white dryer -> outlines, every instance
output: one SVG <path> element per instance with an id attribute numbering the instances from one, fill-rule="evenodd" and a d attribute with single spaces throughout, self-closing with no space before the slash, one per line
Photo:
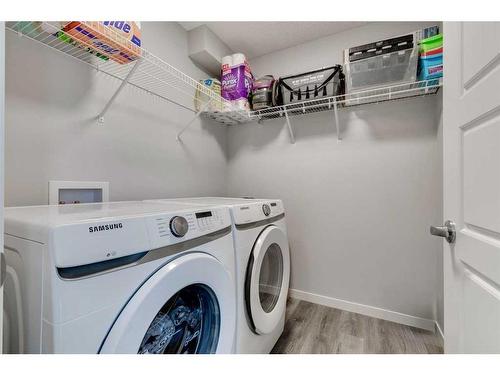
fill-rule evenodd
<path id="1" fill-rule="evenodd" d="M 290 273 L 290 259 L 284 208 L 281 200 L 269 199 L 219 198 L 207 197 L 205 198 L 179 198 L 174 201 L 187 202 L 194 204 L 219 206 L 224 205 L 230 208 L 233 222 L 233 233 L 236 261 L 237 296 L 236 353 L 269 353 L 282 333 L 284 328 L 286 304 Z M 157 201 L 169 203 L 173 201 L 167 199 Z"/>
<path id="2" fill-rule="evenodd" d="M 6 352 L 17 353 L 230 353 L 234 351 L 235 314 L 234 255 L 230 213 L 227 208 L 214 206 L 208 208 L 180 203 L 117 202 L 111 203 L 5 208 L 5 244 L 8 273 L 5 292 L 7 344 Z"/>

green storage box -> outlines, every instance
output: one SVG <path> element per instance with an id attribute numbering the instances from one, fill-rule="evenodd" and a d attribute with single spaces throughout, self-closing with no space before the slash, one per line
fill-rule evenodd
<path id="1" fill-rule="evenodd" d="M 440 34 L 424 39 L 420 41 L 420 51 L 425 53 L 431 50 L 433 50 L 442 47 L 443 43 L 443 34 Z"/>

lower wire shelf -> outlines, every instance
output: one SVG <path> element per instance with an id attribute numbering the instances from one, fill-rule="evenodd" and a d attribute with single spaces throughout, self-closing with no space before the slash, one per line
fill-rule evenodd
<path id="1" fill-rule="evenodd" d="M 292 141 L 294 143 L 293 129 L 290 123 L 289 117 L 309 114 L 326 111 L 334 111 L 338 138 L 340 141 L 339 127 L 337 114 L 337 110 L 353 108 L 364 105 L 400 100 L 436 94 L 442 86 L 442 79 L 433 79 L 424 81 L 409 82 L 396 85 L 384 86 L 342 95 L 288 104 L 255 111 L 227 111 L 203 112 L 202 115 L 217 122 L 228 125 L 234 125 L 246 123 L 254 121 L 263 122 L 269 120 L 282 118 L 286 120 Z"/>

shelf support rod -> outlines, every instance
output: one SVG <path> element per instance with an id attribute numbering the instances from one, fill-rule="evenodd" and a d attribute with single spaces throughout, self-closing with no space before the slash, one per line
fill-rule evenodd
<path id="1" fill-rule="evenodd" d="M 337 134 L 337 139 L 339 143 L 342 139 L 340 133 L 340 126 L 338 114 L 338 108 L 337 99 L 335 98 L 333 102 L 334 108 L 334 117 Z"/>
<path id="2" fill-rule="evenodd" d="M 109 100 L 103 109 L 99 114 L 97 118 L 99 123 L 104 123 L 104 116 L 119 94 L 122 90 L 127 84 L 139 66 L 142 60 L 143 59 L 139 59 L 134 65 L 129 72 L 118 88 Z"/>
<path id="3" fill-rule="evenodd" d="M 202 106 L 198 112 L 196 112 L 195 116 L 181 129 L 176 136 L 177 141 L 181 142 L 181 136 L 194 122 L 201 114 L 203 112 L 207 109 L 213 100 L 212 98 L 202 105 Z"/>
<path id="4" fill-rule="evenodd" d="M 295 144 L 295 139 L 293 129 L 291 125 L 288 113 L 285 107 L 284 111 L 286 119 L 287 126 L 289 131 L 291 143 L 294 144 Z"/>

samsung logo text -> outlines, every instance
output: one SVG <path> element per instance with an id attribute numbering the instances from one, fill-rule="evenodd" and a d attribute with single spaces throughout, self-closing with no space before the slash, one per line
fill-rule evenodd
<path id="1" fill-rule="evenodd" d="M 102 231 L 106 231 L 111 230 L 124 228 L 122 223 L 117 223 L 115 224 L 108 224 L 96 226 L 89 227 L 89 233 L 93 233 Z"/>

